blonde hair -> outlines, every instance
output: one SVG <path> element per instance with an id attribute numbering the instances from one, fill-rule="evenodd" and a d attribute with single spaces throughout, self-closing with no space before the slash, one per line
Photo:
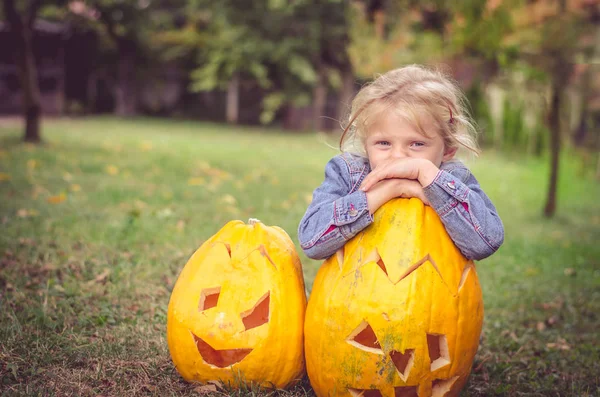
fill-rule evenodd
<path id="1" fill-rule="evenodd" d="M 477 130 L 467 108 L 467 101 L 461 90 L 452 78 L 438 70 L 434 70 L 418 65 L 410 65 L 387 72 L 379 76 L 372 82 L 362 87 L 353 101 L 347 124 L 340 139 L 340 149 L 344 152 L 353 152 L 365 156 L 364 142 L 369 128 L 381 113 L 395 111 L 415 126 L 420 133 L 429 136 L 422 126 L 422 116 L 428 116 L 432 120 L 437 131 L 443 139 L 446 149 L 464 148 L 477 155 L 480 151 L 476 140 Z"/>

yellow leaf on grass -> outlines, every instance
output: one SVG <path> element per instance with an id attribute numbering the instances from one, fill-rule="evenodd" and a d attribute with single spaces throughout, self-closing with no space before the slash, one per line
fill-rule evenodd
<path id="1" fill-rule="evenodd" d="M 0 181 L 7 181 L 11 179 L 11 176 L 9 174 L 5 173 L 0 173 Z"/>
<path id="2" fill-rule="evenodd" d="M 235 205 L 236 203 L 236 198 L 229 194 L 225 194 L 222 198 L 222 201 L 228 204 Z"/>
<path id="3" fill-rule="evenodd" d="M 38 163 L 37 162 L 35 159 L 31 159 L 27 161 L 27 169 L 31 171 L 32 170 L 36 168 Z"/>
<path id="4" fill-rule="evenodd" d="M 110 175 L 114 175 L 118 174 L 119 170 L 118 167 L 117 167 L 113 165 L 108 165 L 105 167 L 105 171 Z"/>
<path id="5" fill-rule="evenodd" d="M 153 146 L 151 142 L 149 142 L 145 141 L 140 144 L 140 149 L 145 152 L 148 151 L 152 150 Z"/>
<path id="6" fill-rule="evenodd" d="M 46 200 L 48 203 L 53 204 L 57 204 L 61 203 L 65 201 L 67 197 L 65 193 L 61 193 L 61 194 L 53 196 L 48 197 Z"/>
<path id="7" fill-rule="evenodd" d="M 68 182 L 72 181 L 73 178 L 71 174 L 67 172 L 64 172 L 63 175 L 63 181 L 64 179 L 67 183 Z"/>
<path id="8" fill-rule="evenodd" d="M 191 186 L 197 186 L 204 185 L 205 183 L 205 179 L 201 177 L 193 177 L 188 180 L 188 185 Z"/>
<path id="9" fill-rule="evenodd" d="M 36 216 L 39 214 L 38 211 L 31 209 L 19 209 L 17 212 L 17 216 L 23 218 Z"/>
<path id="10" fill-rule="evenodd" d="M 78 184 L 73 184 L 70 186 L 70 190 L 73 192 L 77 192 L 81 191 L 81 186 Z"/>

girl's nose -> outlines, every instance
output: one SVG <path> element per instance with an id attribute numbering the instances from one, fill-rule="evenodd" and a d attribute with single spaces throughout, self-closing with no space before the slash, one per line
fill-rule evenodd
<path id="1" fill-rule="evenodd" d="M 392 154 L 392 156 L 396 159 L 400 159 L 408 156 L 407 155 L 407 154 L 403 148 L 395 148 Z"/>

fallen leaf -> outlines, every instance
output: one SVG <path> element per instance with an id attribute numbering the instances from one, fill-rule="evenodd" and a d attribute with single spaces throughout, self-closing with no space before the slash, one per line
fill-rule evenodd
<path id="1" fill-rule="evenodd" d="M 108 277 L 110 275 L 111 271 L 110 269 L 106 268 L 103 272 L 95 277 L 94 281 L 100 283 L 104 283 Z"/>
<path id="2" fill-rule="evenodd" d="M 223 385 L 220 381 L 216 380 L 209 380 L 207 383 L 215 385 L 218 389 L 223 389 Z"/>
<path id="3" fill-rule="evenodd" d="M 560 340 L 556 343 L 547 343 L 546 346 L 551 349 L 564 350 L 570 350 L 571 348 L 572 347 L 568 344 L 567 344 L 565 340 L 561 338 L 558 339 Z"/>
<path id="4" fill-rule="evenodd" d="M 36 168 L 38 163 L 37 162 L 35 159 L 31 159 L 27 161 L 27 169 L 31 171 L 35 169 Z"/>
<path id="5" fill-rule="evenodd" d="M 152 150 L 153 146 L 151 142 L 149 142 L 145 141 L 140 144 L 140 149 L 145 152 L 148 151 Z"/>
<path id="6" fill-rule="evenodd" d="M 5 173 L 0 173 L 0 181 L 7 181 L 11 179 L 11 176 L 9 174 Z"/>
<path id="7" fill-rule="evenodd" d="M 78 184 L 73 184 L 70 186 L 70 190 L 73 192 L 77 192 L 81 191 L 81 186 Z"/>
<path id="8" fill-rule="evenodd" d="M 191 186 L 197 186 L 204 185 L 205 183 L 205 179 L 201 177 L 194 177 L 189 179 L 188 180 L 188 185 Z"/>
<path id="9" fill-rule="evenodd" d="M 209 385 L 205 385 L 199 386 L 195 388 L 194 389 L 195 392 L 200 394 L 203 395 L 212 393 L 217 392 L 217 387 L 213 384 L 207 384 Z"/>
<path id="10" fill-rule="evenodd" d="M 65 201 L 67 197 L 65 193 L 61 193 L 61 194 L 53 196 L 47 198 L 46 201 L 51 204 L 57 204 L 61 203 Z"/>
<path id="11" fill-rule="evenodd" d="M 177 230 L 182 231 L 184 230 L 185 226 L 185 221 L 183 220 L 179 220 L 176 225 Z"/>
<path id="12" fill-rule="evenodd" d="M 235 205 L 236 203 L 236 198 L 229 194 L 225 194 L 222 198 L 222 200 L 223 202 L 228 204 Z"/>
<path id="13" fill-rule="evenodd" d="M 575 276 L 576 274 L 576 270 L 573 268 L 569 267 L 564 269 L 564 275 L 567 276 Z"/>
<path id="14" fill-rule="evenodd" d="M 39 214 L 38 211 L 31 209 L 19 209 L 17 212 L 17 216 L 22 218 L 31 217 L 35 216 Z"/>
<path id="15" fill-rule="evenodd" d="M 71 174 L 67 172 L 66 171 L 63 175 L 63 181 L 64 179 L 67 183 L 68 182 L 72 181 L 73 178 Z"/>
<path id="16" fill-rule="evenodd" d="M 544 322 L 538 322 L 536 326 L 537 330 L 541 332 L 542 330 L 543 332 L 546 328 L 546 326 Z"/>
<path id="17" fill-rule="evenodd" d="M 118 167 L 117 167 L 113 165 L 108 165 L 105 167 L 105 171 L 110 175 L 114 175 L 118 174 L 119 170 Z"/>

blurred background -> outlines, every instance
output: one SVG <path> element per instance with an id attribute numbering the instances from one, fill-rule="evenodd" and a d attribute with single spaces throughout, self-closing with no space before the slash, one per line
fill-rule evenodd
<path id="1" fill-rule="evenodd" d="M 500 251 L 477 265 L 487 309 L 481 343 L 464 396 L 600 396 L 600 243 L 600 0 L 100 0 L 0 0 L 0 342 L 0 394 L 73 395 L 273 395 L 255 390 L 208 390 L 183 382 L 172 365 L 165 339 L 168 300 L 175 281 L 190 255 L 229 220 L 255 218 L 283 228 L 294 241 L 302 262 L 308 295 L 321 262 L 306 258 L 298 245 L 296 229 L 314 190 L 322 181 L 325 163 L 337 153 L 336 144 L 354 94 L 376 75 L 407 64 L 420 63 L 445 69 L 464 89 L 479 127 L 483 154 L 467 164 L 499 210 L 507 235 Z M 299 386 L 281 395 L 313 396 L 306 377 Z"/>
<path id="2" fill-rule="evenodd" d="M 472 0 L 459 2 L 396 0 L 285 0 L 225 1 L 181 0 L 26 1 L 2 0 L 0 31 L 0 115 L 27 115 L 27 141 L 39 140 L 38 117 L 78 117 L 101 114 L 158 116 L 255 125 L 274 125 L 289 130 L 339 131 L 340 120 L 344 120 L 352 97 L 362 83 L 387 70 L 413 62 L 446 67 L 467 93 L 482 131 L 481 140 L 484 145 L 538 155 L 550 147 L 551 129 L 561 130 L 567 144 L 590 150 L 598 147 L 598 126 L 600 122 L 600 12 L 597 0 Z"/>

